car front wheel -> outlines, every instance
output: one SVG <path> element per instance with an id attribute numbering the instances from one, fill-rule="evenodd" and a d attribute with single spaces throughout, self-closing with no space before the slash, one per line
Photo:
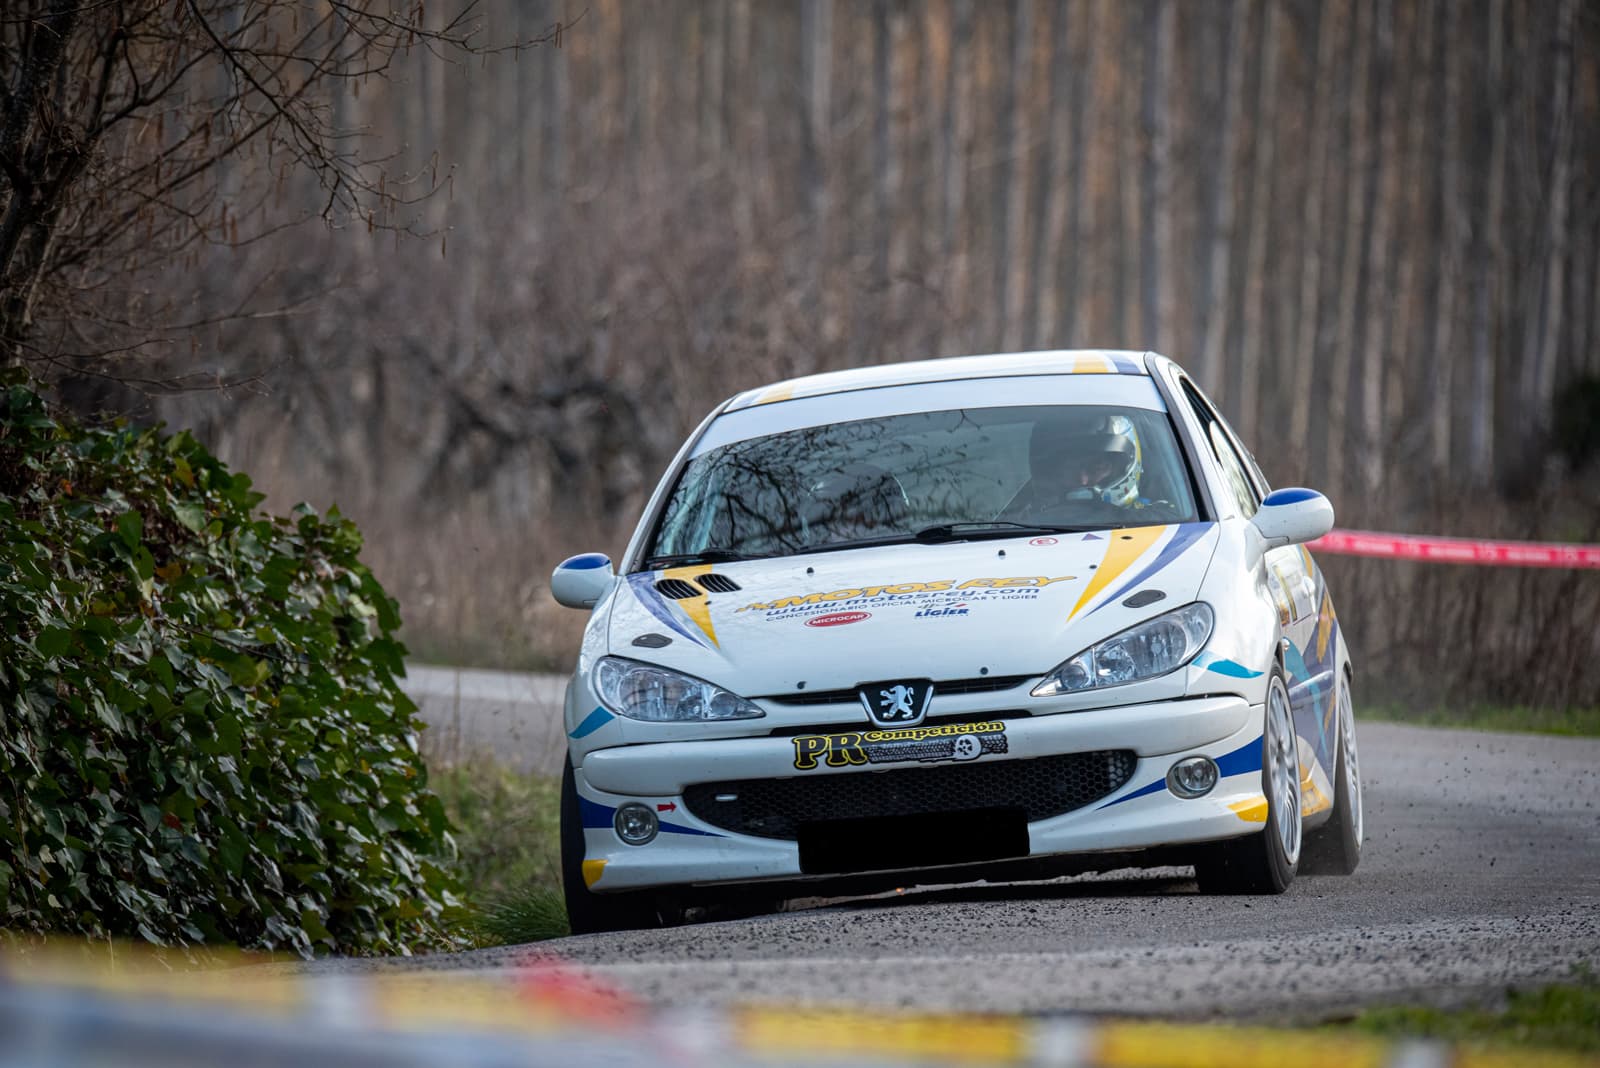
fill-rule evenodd
<path id="1" fill-rule="evenodd" d="M 1263 739 L 1262 788 L 1266 805 L 1264 828 L 1259 832 L 1211 846 L 1195 861 L 1197 880 L 1203 893 L 1254 894 L 1277 894 L 1286 890 L 1295 877 L 1301 849 L 1302 835 L 1298 749 L 1290 714 L 1288 693 L 1281 671 L 1275 671 L 1268 688 Z"/>

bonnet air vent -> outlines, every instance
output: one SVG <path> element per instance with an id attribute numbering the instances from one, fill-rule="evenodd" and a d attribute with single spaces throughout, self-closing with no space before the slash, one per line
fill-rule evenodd
<path id="1" fill-rule="evenodd" d="M 730 578 L 724 575 L 713 573 L 708 573 L 697 577 L 698 584 L 707 591 L 717 593 L 729 593 L 736 592 L 741 589 L 740 585 Z"/>
<path id="2" fill-rule="evenodd" d="M 686 599 L 704 596 L 704 592 L 693 584 L 681 579 L 661 579 L 654 584 L 654 589 L 663 596 L 673 599 Z"/>

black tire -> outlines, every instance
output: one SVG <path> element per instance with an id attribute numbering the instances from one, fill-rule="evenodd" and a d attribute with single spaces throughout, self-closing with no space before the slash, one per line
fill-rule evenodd
<path id="1" fill-rule="evenodd" d="M 1350 679 L 1341 675 L 1336 696 L 1338 721 L 1333 814 L 1323 826 L 1308 834 L 1300 866 L 1301 873 L 1311 875 L 1352 875 L 1359 864 L 1364 826 L 1363 808 L 1359 775 L 1359 761 L 1352 704 L 1349 692 Z"/>
<path id="2" fill-rule="evenodd" d="M 1294 880 L 1302 844 L 1298 759 L 1286 684 L 1280 671 L 1275 671 L 1269 685 L 1263 732 L 1262 787 L 1267 804 L 1266 824 L 1260 832 L 1208 846 L 1195 862 L 1197 880 L 1202 894 L 1276 894 L 1284 892 Z M 1283 760 L 1293 759 L 1286 786 L 1278 776 Z"/>
<path id="3" fill-rule="evenodd" d="M 568 764 L 564 771 L 561 790 L 560 831 L 563 888 L 570 932 L 580 934 L 658 927 L 661 923 L 653 892 L 643 891 L 597 894 L 590 891 L 583 875 L 582 867 L 585 855 L 584 833 L 573 768 Z"/>

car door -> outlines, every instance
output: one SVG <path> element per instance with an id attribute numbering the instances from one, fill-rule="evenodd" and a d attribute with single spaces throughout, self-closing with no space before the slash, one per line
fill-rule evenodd
<path id="1" fill-rule="evenodd" d="M 1268 590 L 1278 610 L 1282 634 L 1288 643 L 1284 650 L 1286 677 L 1298 745 L 1304 812 L 1309 815 L 1328 806 L 1332 792 L 1326 788 L 1330 749 L 1331 655 L 1315 656 L 1327 604 L 1321 575 L 1308 551 L 1298 545 L 1267 550 L 1262 565 Z M 1217 462 L 1241 518 L 1252 518 L 1270 489 L 1257 464 L 1204 394 L 1187 378 L 1179 378 L 1179 389 L 1201 427 L 1203 440 Z"/>

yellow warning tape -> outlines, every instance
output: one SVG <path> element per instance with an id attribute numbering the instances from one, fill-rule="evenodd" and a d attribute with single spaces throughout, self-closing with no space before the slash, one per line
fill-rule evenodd
<path id="1" fill-rule="evenodd" d="M 1089 1062 L 1109 1068 L 1249 1068 L 1280 1068 L 1289 1064 L 1297 1068 L 1379 1068 L 1386 1063 L 1392 1043 L 1358 1036 L 1339 1036 L 1217 1026 L 1177 1025 L 1143 1022 L 1115 1022 L 1099 1026 Z"/>
<path id="2" fill-rule="evenodd" d="M 333 984 L 343 984 L 350 1022 L 377 1030 L 519 1036 L 630 1034 L 649 1044 L 653 1028 L 671 1019 L 588 977 L 580 967 L 555 957 L 530 956 L 525 966 L 494 977 L 413 971 L 379 974 L 316 974 L 250 966 L 276 958 L 232 952 L 209 952 L 196 961 L 177 951 L 95 944 L 64 948 L 58 943 L 42 950 L 0 952 L 0 984 L 49 987 L 159 1004 L 219 1005 L 280 1019 L 314 1012 Z M 808 1058 L 975 1064 L 1059 1063 L 1066 1040 L 1069 1063 L 1115 1068 L 1376 1068 L 1401 1063 L 1410 1044 L 1355 1034 L 1089 1018 L 1054 1020 L 987 1015 L 872 1012 L 857 1009 L 746 1007 L 720 1014 L 728 1029 L 726 1050 L 798 1062 Z M 1428 1043 L 1437 1062 L 1455 1068 L 1600 1068 L 1600 1057 L 1551 1051 L 1486 1052 Z"/>
<path id="3" fill-rule="evenodd" d="M 981 1063 L 1010 1063 L 1019 1060 L 1031 1047 L 1031 1022 L 1024 1019 L 974 1016 L 896 1015 L 838 1010 L 795 1010 L 747 1009 L 735 1013 L 733 1020 L 738 1045 L 748 1051 L 766 1054 L 806 1054 L 894 1056 Z"/>

